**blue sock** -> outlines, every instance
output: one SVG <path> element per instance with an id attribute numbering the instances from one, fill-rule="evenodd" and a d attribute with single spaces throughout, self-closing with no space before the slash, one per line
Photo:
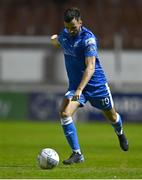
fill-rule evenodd
<path id="1" fill-rule="evenodd" d="M 123 133 L 122 121 L 121 117 L 117 112 L 117 119 L 115 123 L 112 123 L 112 125 L 116 133 L 119 135 Z"/>
<path id="2" fill-rule="evenodd" d="M 76 133 L 76 128 L 71 117 L 66 117 L 68 118 L 62 118 L 61 121 L 62 126 L 64 131 L 64 133 L 69 144 L 73 151 L 76 152 L 81 153 L 79 144 L 78 140 L 77 131 Z"/>

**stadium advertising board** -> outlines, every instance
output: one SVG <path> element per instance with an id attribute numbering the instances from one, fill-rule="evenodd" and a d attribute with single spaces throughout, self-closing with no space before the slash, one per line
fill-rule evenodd
<path id="1" fill-rule="evenodd" d="M 8 92 L 0 92 L 0 119 L 19 119 L 17 120 L 24 119 L 39 120 L 43 121 L 58 120 L 59 118 L 59 107 L 61 103 L 62 98 L 64 94 L 62 93 L 55 93 L 49 92 L 45 93 L 41 92 L 37 93 L 28 93 Z M 114 98 L 115 105 L 118 111 L 122 116 L 125 121 L 134 122 L 142 122 L 142 118 L 141 114 L 142 110 L 142 94 L 138 94 L 130 93 L 132 94 L 124 93 L 114 93 L 113 96 L 113 100 Z M 87 103 L 85 107 L 84 106 L 83 111 L 81 107 L 74 117 L 76 120 L 83 121 L 94 121 L 99 120 L 103 121 L 104 119 L 100 111 L 94 108 L 88 103 Z"/>
<path id="2" fill-rule="evenodd" d="M 14 92 L 0 92 L 0 119 L 16 119 L 20 120 L 21 119 L 25 119 L 27 115 L 27 98 L 26 94 L 22 93 Z"/>
<path id="3" fill-rule="evenodd" d="M 29 99 L 28 108 L 28 115 L 29 119 L 38 120 L 44 120 L 42 121 L 51 120 L 55 120 L 59 119 L 58 110 L 59 105 L 62 95 L 58 94 L 55 94 L 51 92 L 49 93 L 30 93 L 28 99 Z"/>

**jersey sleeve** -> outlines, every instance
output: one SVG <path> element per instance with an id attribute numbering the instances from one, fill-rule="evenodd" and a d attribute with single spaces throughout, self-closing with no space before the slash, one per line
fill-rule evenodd
<path id="1" fill-rule="evenodd" d="M 58 41 L 61 46 L 62 46 L 63 42 L 63 40 L 65 33 L 65 29 L 64 29 L 59 33 L 58 37 Z"/>
<path id="2" fill-rule="evenodd" d="M 97 57 L 97 45 L 95 37 L 92 36 L 90 37 L 85 38 L 84 43 L 84 49 L 85 57 L 89 57 L 93 56 Z"/>
<path id="3" fill-rule="evenodd" d="M 58 36 L 58 41 L 60 45 L 62 41 L 62 35 L 61 32 Z"/>

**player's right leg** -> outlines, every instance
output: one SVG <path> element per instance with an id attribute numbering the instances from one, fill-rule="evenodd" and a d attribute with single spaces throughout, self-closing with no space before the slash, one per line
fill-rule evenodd
<path id="1" fill-rule="evenodd" d="M 64 98 L 62 102 L 60 110 L 60 114 L 61 124 L 63 128 L 65 136 L 73 152 L 69 158 L 63 161 L 64 164 L 69 165 L 75 163 L 79 163 L 84 161 L 84 158 L 82 154 L 81 153 L 80 146 L 78 140 L 78 138 L 75 125 L 73 121 L 72 117 L 74 113 L 78 108 L 80 105 L 80 103 L 76 101 L 71 101 L 71 99 Z"/>

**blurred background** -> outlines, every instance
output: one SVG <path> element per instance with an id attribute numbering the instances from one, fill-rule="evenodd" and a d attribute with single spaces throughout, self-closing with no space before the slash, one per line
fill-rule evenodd
<path id="1" fill-rule="evenodd" d="M 142 110 L 142 27 L 142 0 L 83 0 L 79 1 L 75 0 L 0 0 L 0 120 L 24 119 L 36 121 L 55 121 L 59 119 L 58 110 L 62 98 L 68 86 L 63 57 L 61 49 L 56 49 L 50 45 L 50 36 L 60 32 L 63 28 L 63 13 L 65 9 L 72 6 L 76 6 L 81 10 L 82 16 L 83 24 L 94 32 L 98 39 L 99 43 L 99 51 L 101 63 L 106 73 L 114 99 L 116 107 L 125 120 L 131 122 L 141 122 L 142 118 L 141 114 Z M 88 103 L 82 112 L 79 110 L 74 119 L 81 121 L 88 121 L 103 120 L 102 116 L 98 110 L 93 108 Z"/>

